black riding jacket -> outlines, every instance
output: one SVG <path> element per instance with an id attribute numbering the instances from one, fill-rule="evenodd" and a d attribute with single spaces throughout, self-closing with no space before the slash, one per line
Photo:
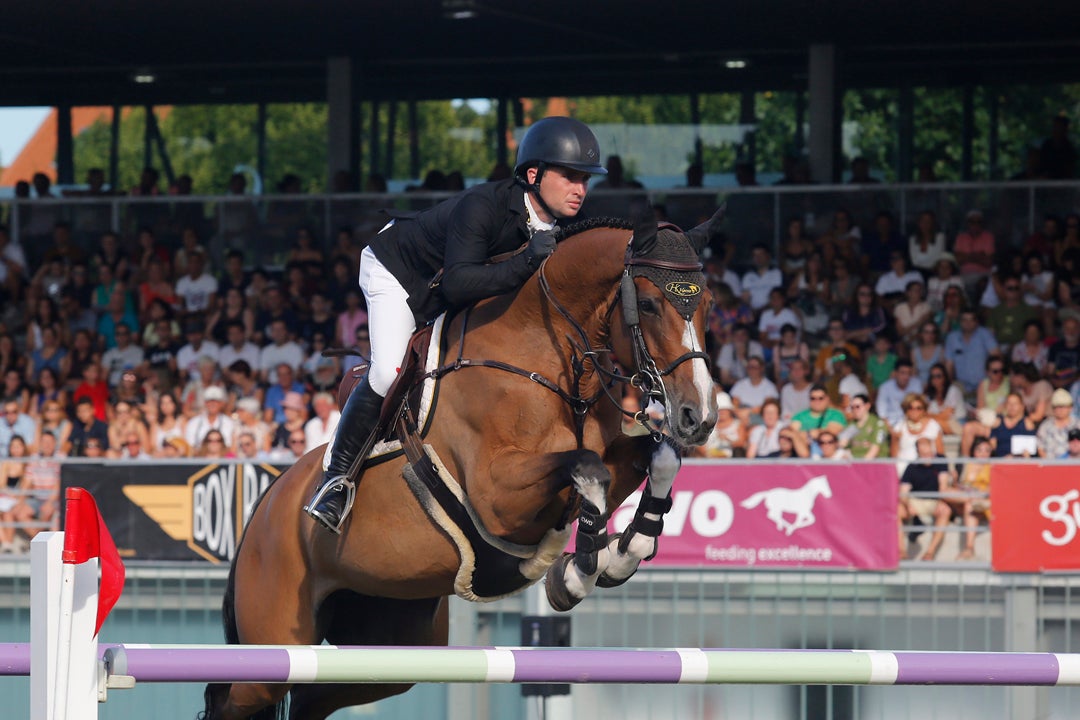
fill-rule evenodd
<path id="1" fill-rule="evenodd" d="M 493 256 L 516 250 L 529 239 L 524 190 L 511 179 L 477 185 L 419 213 L 404 215 L 393 213 L 395 224 L 375 237 L 370 244 L 375 255 L 396 278 L 409 295 L 408 302 L 420 326 L 449 308 L 463 307 L 481 299 L 514 291 L 524 284 L 535 269 L 528 264 L 524 252 L 499 263 L 485 264 Z M 443 273 L 437 287 L 431 288 L 432 281 L 441 269 Z"/>

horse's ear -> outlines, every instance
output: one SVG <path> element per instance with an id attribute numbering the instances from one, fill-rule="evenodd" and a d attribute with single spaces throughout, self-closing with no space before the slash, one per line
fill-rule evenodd
<path id="1" fill-rule="evenodd" d="M 658 226 L 652 206 L 646 205 L 634 220 L 633 239 L 632 244 L 634 255 L 644 255 L 649 253 L 655 245 L 658 231 Z"/>
<path id="2" fill-rule="evenodd" d="M 726 201 L 719 208 L 716 212 L 710 219 L 698 226 L 686 232 L 686 236 L 698 254 L 701 254 L 704 248 L 708 246 L 711 239 L 720 233 L 720 227 L 726 212 Z"/>

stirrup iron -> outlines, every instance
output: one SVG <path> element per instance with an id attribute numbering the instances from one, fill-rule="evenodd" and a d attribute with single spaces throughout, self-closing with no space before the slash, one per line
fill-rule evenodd
<path id="1" fill-rule="evenodd" d="M 346 476 L 342 475 L 322 483 L 303 510 L 327 529 L 337 535 L 341 535 L 343 526 L 350 513 L 354 503 L 356 494 L 356 483 Z M 318 506 L 330 492 L 344 491 L 346 495 L 345 502 L 339 518 L 335 521 L 327 514 L 319 510 Z"/>

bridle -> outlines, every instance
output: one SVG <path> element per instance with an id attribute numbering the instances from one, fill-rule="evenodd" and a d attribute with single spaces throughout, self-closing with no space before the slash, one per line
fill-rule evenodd
<path id="1" fill-rule="evenodd" d="M 604 321 L 609 328 L 616 307 L 621 305 L 624 321 L 629 330 L 635 366 L 631 375 L 622 375 L 606 367 L 600 357 L 614 355 L 613 347 L 594 348 L 586 330 L 572 315 L 554 293 L 546 276 L 547 258 L 542 262 L 538 271 L 538 284 L 545 298 L 570 325 L 577 337 L 568 337 L 573 350 L 570 362 L 573 375 L 570 391 L 540 374 L 497 360 L 474 360 L 463 357 L 464 344 L 471 308 L 465 310 L 460 332 L 458 357 L 453 362 L 426 373 L 419 379 L 437 378 L 466 367 L 489 367 L 522 376 L 553 392 L 569 405 L 575 417 L 575 432 L 578 448 L 583 447 L 585 418 L 591 408 L 604 396 L 624 415 L 647 429 L 654 440 L 659 443 L 663 437 L 662 432 L 650 424 L 643 410 L 635 413 L 624 410 L 611 390 L 615 383 L 627 383 L 642 393 L 646 406 L 654 400 L 667 407 L 667 395 L 664 379 L 683 363 L 698 358 L 709 362 L 709 356 L 704 351 L 688 351 L 662 369 L 658 367 L 646 344 L 640 325 L 637 290 L 632 272 L 637 266 L 680 272 L 701 272 L 701 262 L 678 262 L 649 258 L 647 253 L 635 256 L 632 236 L 628 243 L 619 288 L 614 294 L 604 314 Z M 596 393 L 588 397 L 581 395 L 582 384 L 588 364 L 604 379 Z"/>

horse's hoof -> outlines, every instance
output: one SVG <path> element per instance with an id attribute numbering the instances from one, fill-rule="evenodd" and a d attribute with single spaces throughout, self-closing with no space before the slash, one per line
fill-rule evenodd
<path id="1" fill-rule="evenodd" d="M 577 598 L 570 593 L 565 582 L 565 574 L 567 567 L 573 560 L 574 556 L 568 553 L 561 556 L 548 570 L 545 583 L 547 598 L 550 606 L 557 612 L 567 612 L 581 602 L 581 598 Z"/>

